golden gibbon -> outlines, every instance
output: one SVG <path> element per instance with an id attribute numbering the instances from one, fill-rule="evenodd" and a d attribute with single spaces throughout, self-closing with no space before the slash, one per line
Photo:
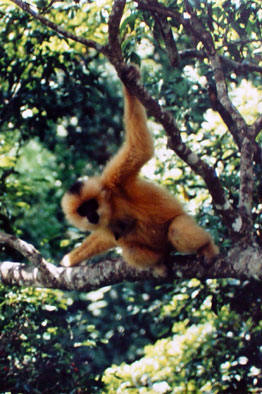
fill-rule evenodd
<path id="1" fill-rule="evenodd" d="M 65 267 L 71 267 L 93 256 L 115 247 L 121 247 L 124 260 L 132 266 L 140 268 L 153 268 L 158 275 L 165 275 L 166 269 L 163 263 L 165 257 L 173 248 L 178 252 L 189 254 L 196 253 L 203 255 L 206 260 L 212 259 L 219 251 L 212 238 L 206 231 L 197 225 L 193 219 L 186 213 L 178 200 L 165 189 L 139 176 L 140 169 L 154 154 L 153 140 L 147 126 L 147 119 L 145 110 L 142 104 L 123 85 L 124 101 L 124 117 L 126 132 L 125 142 L 118 152 L 106 165 L 101 175 L 84 180 L 80 180 L 73 184 L 62 200 L 62 207 L 68 221 L 83 231 L 92 231 L 81 245 L 62 258 L 61 265 Z M 130 66 L 132 77 L 137 78 L 141 77 L 136 67 Z"/>

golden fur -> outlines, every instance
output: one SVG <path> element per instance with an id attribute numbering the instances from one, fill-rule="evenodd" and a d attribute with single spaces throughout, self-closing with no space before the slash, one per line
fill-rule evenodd
<path id="1" fill-rule="evenodd" d="M 139 177 L 139 172 L 141 168 L 154 154 L 152 137 L 146 125 L 147 120 L 145 110 L 141 103 L 124 87 L 126 139 L 119 151 L 107 164 L 101 176 L 78 182 L 64 196 L 62 200 L 62 206 L 68 220 L 77 227 L 92 232 L 81 245 L 64 257 L 61 263 L 64 266 L 73 266 L 95 255 L 117 246 L 122 248 L 124 258 L 130 265 L 143 268 L 152 266 L 156 272 L 163 275 L 165 271 L 162 260 L 172 247 L 180 253 L 202 253 L 206 259 L 211 259 L 218 253 L 218 249 L 209 234 L 195 223 L 193 219 L 187 215 L 178 200 L 163 188 Z"/>

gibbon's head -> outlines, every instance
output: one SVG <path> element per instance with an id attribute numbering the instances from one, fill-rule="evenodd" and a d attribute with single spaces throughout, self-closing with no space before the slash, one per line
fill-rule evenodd
<path id="1" fill-rule="evenodd" d="M 107 192 L 103 189 L 99 178 L 94 177 L 89 179 L 81 180 L 76 181 L 65 194 L 62 200 L 62 207 L 68 221 L 78 228 L 84 231 L 96 229 L 101 226 L 105 226 L 109 223 L 110 215 L 110 206 L 107 200 Z"/>

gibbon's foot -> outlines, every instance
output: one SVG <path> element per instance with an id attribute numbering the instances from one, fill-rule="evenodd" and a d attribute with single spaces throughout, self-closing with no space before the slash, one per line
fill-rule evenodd
<path id="1" fill-rule="evenodd" d="M 219 253 L 219 249 L 214 243 L 212 238 L 203 228 L 199 227 L 191 217 L 186 214 L 184 214 L 176 217 L 173 221 L 169 227 L 168 233 L 168 237 L 170 241 L 177 251 L 181 253 L 202 255 L 207 261 L 211 259 Z"/>
<path id="2" fill-rule="evenodd" d="M 203 254 L 203 250 L 200 249 L 197 254 L 197 256 L 199 259 L 200 263 L 203 267 L 208 269 L 209 268 L 212 266 L 217 257 L 219 253 L 219 249 L 215 244 L 214 247 L 213 252 L 210 256 L 209 253 L 207 256 L 204 252 Z"/>
<path id="3" fill-rule="evenodd" d="M 165 263 L 161 263 L 153 267 L 153 275 L 156 277 L 167 278 L 168 274 L 168 270 L 169 272 L 167 265 L 163 264 Z"/>
<path id="4" fill-rule="evenodd" d="M 207 245 L 205 245 L 198 250 L 197 255 L 199 257 L 201 257 L 201 262 L 204 266 L 208 267 L 212 264 L 219 253 L 219 248 L 214 243 L 212 239 L 211 239 Z"/>

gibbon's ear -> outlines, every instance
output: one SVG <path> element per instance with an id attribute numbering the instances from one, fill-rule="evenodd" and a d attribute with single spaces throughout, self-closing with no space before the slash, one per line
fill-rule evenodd
<path id="1" fill-rule="evenodd" d="M 84 202 L 79 206 L 77 210 L 78 214 L 82 217 L 87 217 L 88 221 L 93 224 L 97 224 L 99 221 L 99 216 L 97 212 L 99 205 L 95 197 Z"/>

